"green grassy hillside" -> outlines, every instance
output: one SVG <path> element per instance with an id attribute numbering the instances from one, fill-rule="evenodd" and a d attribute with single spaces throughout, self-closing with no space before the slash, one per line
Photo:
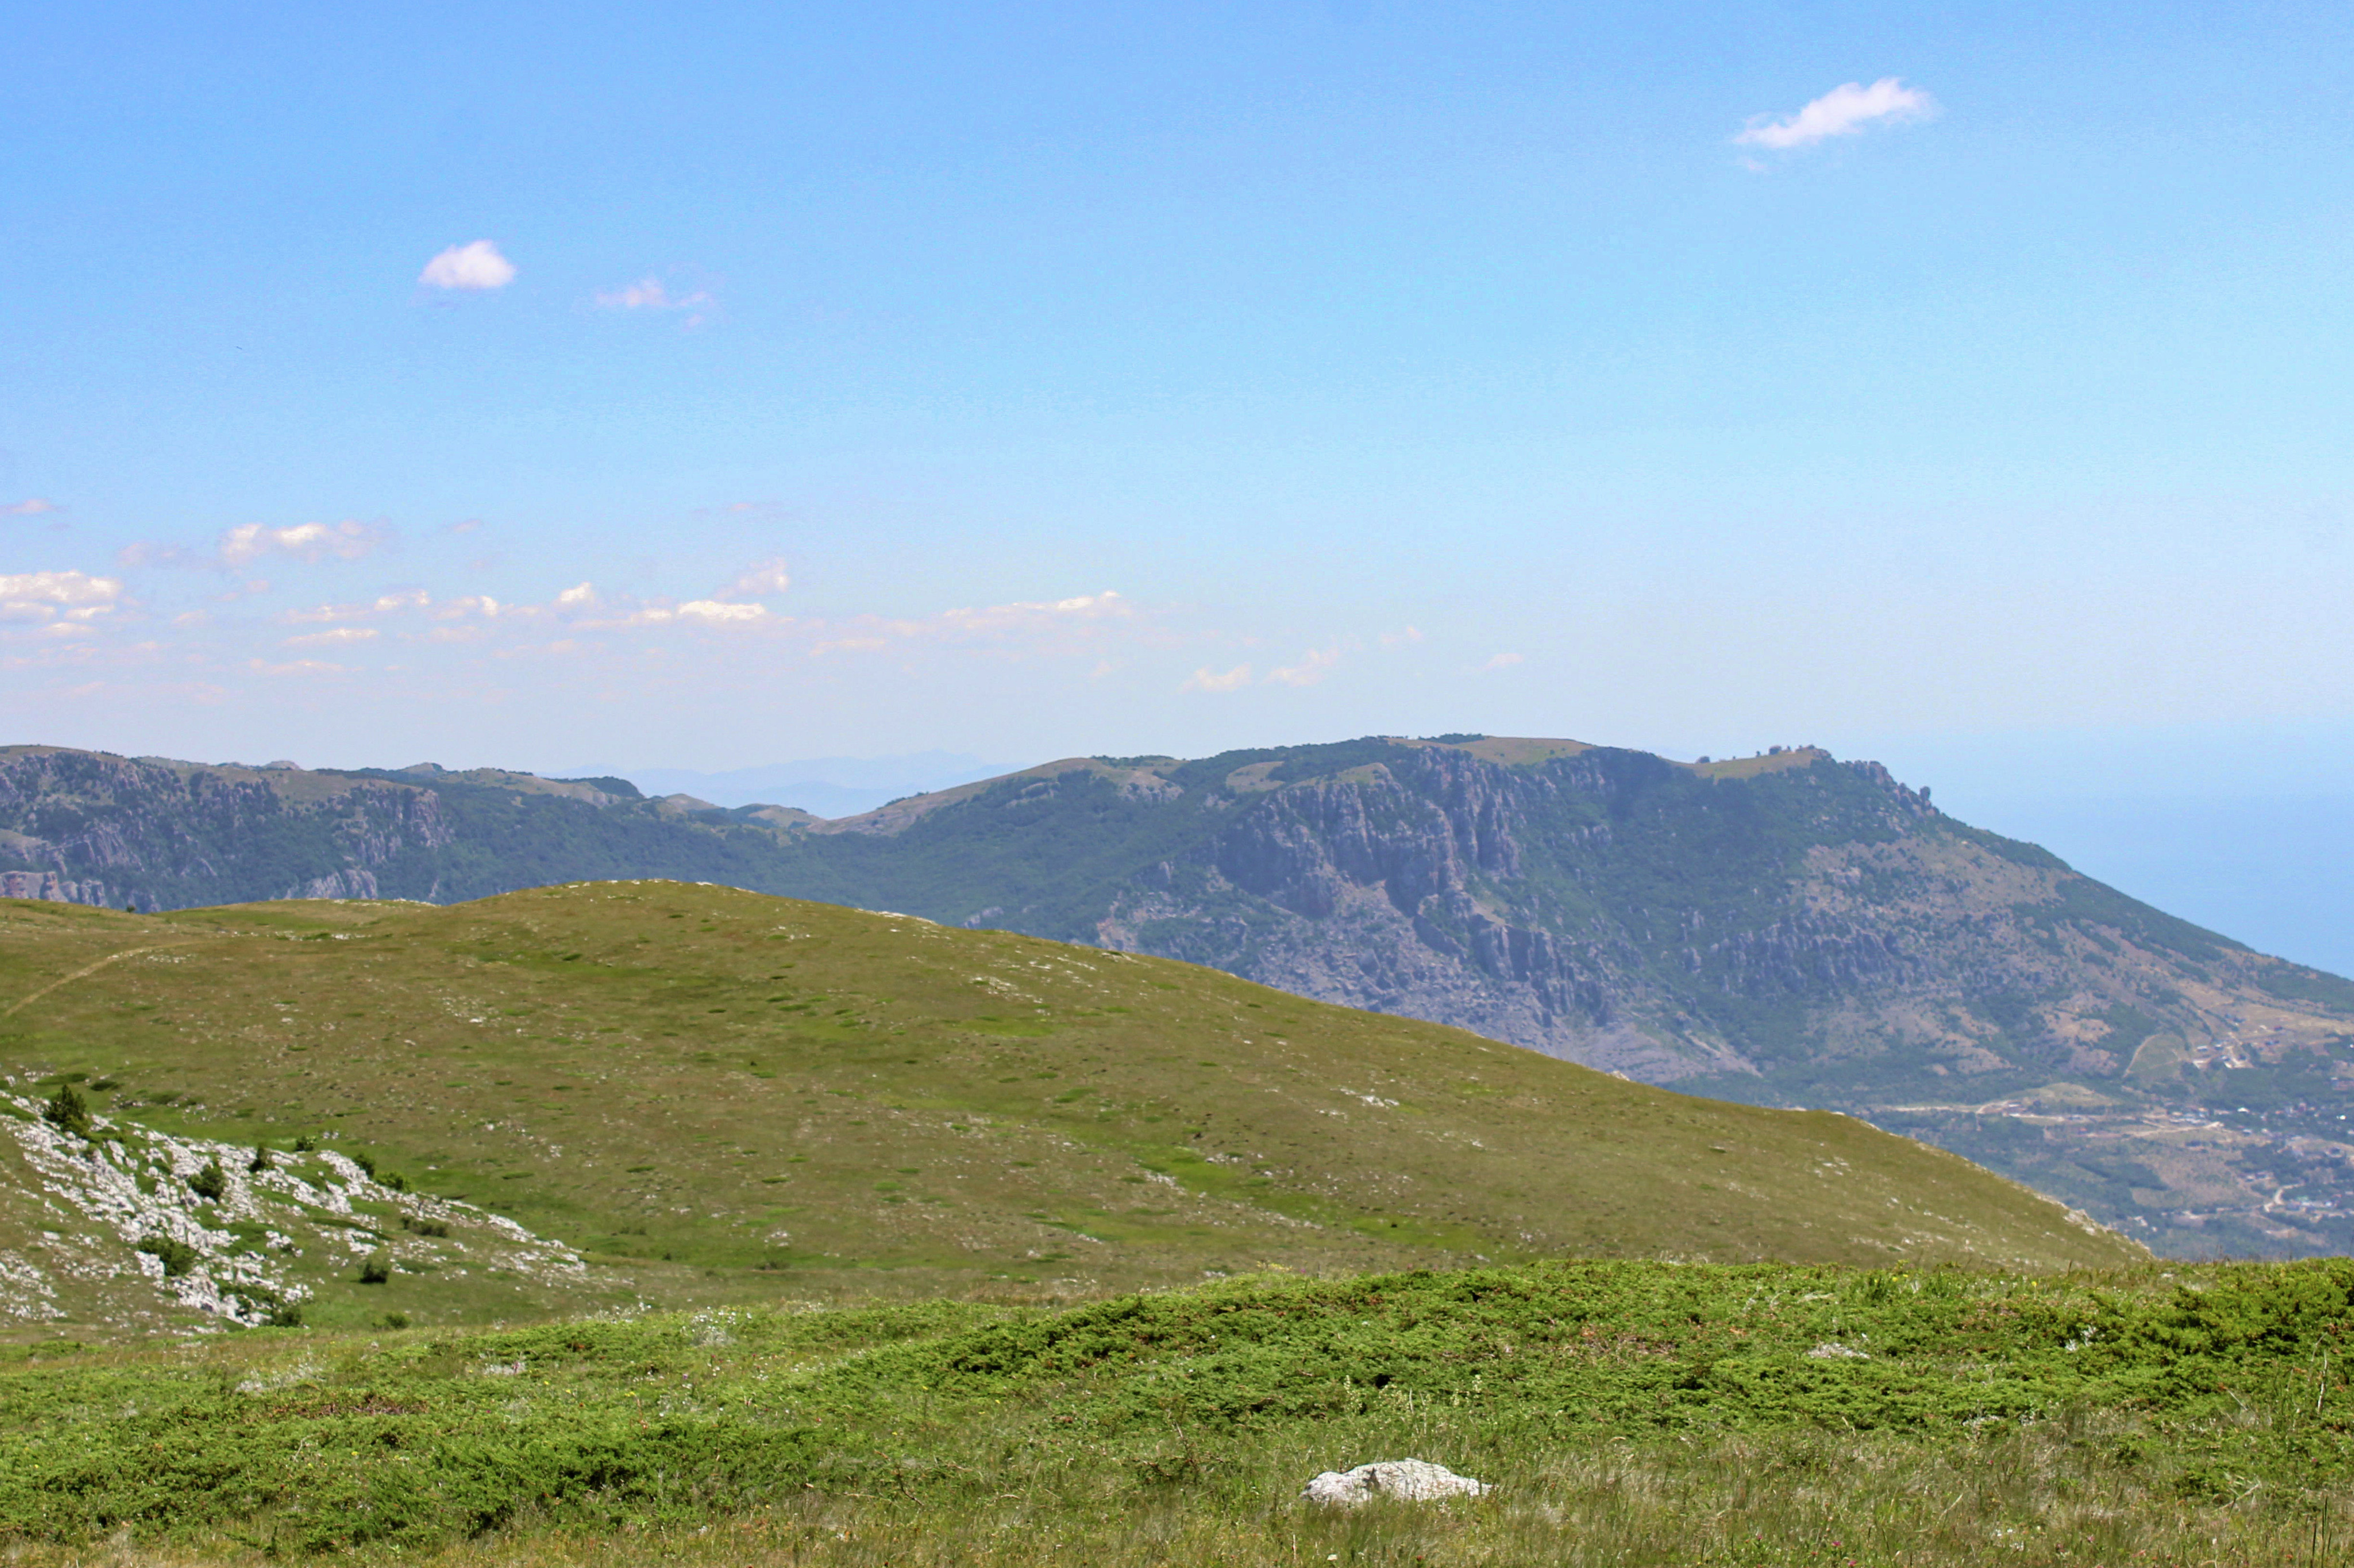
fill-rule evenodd
<path id="1" fill-rule="evenodd" d="M 2346 1560 L 2354 1403 L 2341 1359 L 2354 1312 L 2354 1271 L 2344 1263 L 2020 1277 L 1971 1271 L 1551 1264 L 1321 1281 L 1259 1277 L 1053 1311 L 937 1303 L 852 1312 L 721 1309 L 485 1331 L 260 1332 L 164 1351 L 17 1353 L 0 1361 L 0 1537 L 15 1564 L 254 1561 L 334 1551 L 409 1563 L 988 1564 L 2325 1564 Z M 1325 1510 L 1297 1495 L 1318 1471 L 1415 1455 L 1492 1486 L 1475 1501 Z"/>
<path id="2" fill-rule="evenodd" d="M 828 822 L 780 806 L 722 810 L 680 796 L 652 801 L 618 779 L 553 780 L 504 770 L 247 768 L 25 747 L 0 748 L 0 890 L 143 910 L 277 898 L 401 896 L 444 904 L 533 885 L 649 875 L 715 883 L 1197 963 L 1320 1001 L 1439 1022 L 1647 1081 L 1762 1104 L 1837 1108 L 1987 1163 L 2173 1255 L 2326 1255 L 2354 1249 L 2354 1137 L 2344 1119 L 2354 1086 L 2354 984 L 2249 950 L 2080 875 L 2052 854 L 1959 823 L 1878 767 L 1804 747 L 1701 764 L 1573 741 L 1462 736 L 1269 747 L 1192 758 L 1071 758 Z"/>
<path id="3" fill-rule="evenodd" d="M 583 1259 L 579 1288 L 655 1300 L 1000 1289 L 1084 1293 L 1257 1268 L 1362 1269 L 1580 1255 L 1862 1262 L 1962 1260 L 2032 1267 L 2125 1263 L 2138 1248 L 1975 1166 L 1843 1117 L 1698 1101 L 1427 1023 L 1322 1005 L 1186 964 L 708 886 L 627 882 L 548 888 L 451 907 L 313 901 L 143 916 L 22 900 L 0 905 L 0 1045 L 26 1137 L 43 1094 L 76 1077 L 98 1111 L 154 1136 L 368 1157 L 379 1178 L 357 1195 L 382 1203 L 396 1187 L 505 1215 Z M 413 1234 L 378 1224 L 397 1272 L 374 1290 L 346 1281 L 316 1299 L 324 1315 L 398 1309 L 426 1322 L 489 1312 Z M 19 1214 L 15 1266 L 59 1273 L 35 1233 L 58 1226 Z M 208 1209 L 146 1165 L 144 1176 L 200 1218 Z M 59 1203 L 28 1175 L 23 1202 Z"/>

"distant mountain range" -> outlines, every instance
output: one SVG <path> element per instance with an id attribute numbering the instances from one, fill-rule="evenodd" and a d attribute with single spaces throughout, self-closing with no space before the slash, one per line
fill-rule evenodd
<path id="1" fill-rule="evenodd" d="M 2354 1246 L 2354 1204 L 2337 1202 L 2354 1154 L 2340 1078 L 2354 1080 L 2354 985 L 2190 926 L 2076 873 L 2047 852 L 1959 823 L 1876 766 L 1804 748 L 1697 765 L 1570 741 L 1452 736 L 1258 749 L 1193 760 L 1152 757 L 1069 758 L 832 821 L 790 808 L 655 797 L 616 777 L 557 780 L 495 770 L 235 768 L 23 746 L 0 751 L 0 861 L 37 894 L 152 909 L 277 897 L 408 897 L 444 903 L 541 884 L 649 875 L 703 881 L 1182 959 L 1322 1000 L 1445 1022 L 1645 1080 L 1740 1100 L 1838 1107 L 1953 1148 L 2082 1206 L 2166 1252 L 2308 1253 Z"/>

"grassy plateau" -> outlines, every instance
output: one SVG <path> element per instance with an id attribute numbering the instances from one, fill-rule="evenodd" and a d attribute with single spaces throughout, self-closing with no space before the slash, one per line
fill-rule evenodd
<path id="1" fill-rule="evenodd" d="M 1263 1275 L 1054 1309 L 947 1301 L 860 1309 L 726 1308 L 505 1329 L 350 1334 L 264 1329 L 165 1348 L 15 1351 L 0 1367 L 0 1533 L 12 1563 L 240 1562 L 328 1551 L 432 1564 L 1465 1563 L 2285 1564 L 2346 1561 L 2354 1400 L 2343 1367 L 2354 1266 L 2342 1262 L 2019 1277 L 1958 1270 L 1557 1263 L 1324 1280 Z M 1297 1496 L 1318 1470 L 1411 1454 L 1492 1483 L 1479 1499 L 1331 1510 Z"/>

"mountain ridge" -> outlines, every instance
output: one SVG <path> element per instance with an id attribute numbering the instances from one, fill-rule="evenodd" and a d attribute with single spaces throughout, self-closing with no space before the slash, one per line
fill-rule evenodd
<path id="1" fill-rule="evenodd" d="M 18 747 L 0 755 L 0 850 L 66 879 L 164 905 L 294 895 L 457 899 L 562 881 L 664 874 L 1197 962 L 1316 999 L 1446 1023 L 1639 1078 L 1759 1103 L 1836 1107 L 1963 1151 L 2177 1251 L 2337 1251 L 2354 1245 L 2354 1204 L 2338 1201 L 2354 1148 L 2338 1117 L 2354 1076 L 2354 985 L 2196 927 L 2076 873 L 2052 853 L 1955 821 L 1878 766 L 1801 747 L 1693 764 L 1565 739 L 1452 736 L 1257 748 L 1206 758 L 1069 758 L 828 821 L 778 807 L 724 808 L 500 770 L 228 770 Z"/>

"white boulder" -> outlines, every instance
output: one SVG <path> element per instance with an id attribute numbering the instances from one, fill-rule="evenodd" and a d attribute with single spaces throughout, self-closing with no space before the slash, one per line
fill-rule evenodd
<path id="1" fill-rule="evenodd" d="M 1433 1500 L 1456 1496 L 1479 1496 L 1492 1488 L 1478 1480 L 1456 1474 L 1442 1466 L 1414 1458 L 1370 1463 L 1344 1471 L 1327 1471 L 1311 1479 L 1301 1495 L 1314 1502 L 1352 1506 L 1380 1496 L 1411 1501 Z"/>

